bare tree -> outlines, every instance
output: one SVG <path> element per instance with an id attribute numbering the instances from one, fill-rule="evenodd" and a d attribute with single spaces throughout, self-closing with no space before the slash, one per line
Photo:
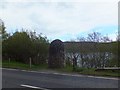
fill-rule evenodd
<path id="1" fill-rule="evenodd" d="M 66 42 L 66 46 L 65 44 L 66 48 L 65 46 L 66 50 L 66 54 L 67 58 L 72 59 L 69 61 L 72 61 L 73 69 L 73 71 L 75 71 L 77 66 L 78 59 L 80 54 L 79 55 L 79 50 L 78 45 L 80 45 L 76 43 L 78 42 L 73 41 L 75 42 Z"/>
<path id="2" fill-rule="evenodd" d="M 89 68 L 103 67 L 105 66 L 108 60 L 110 53 L 107 52 L 106 44 L 102 44 L 102 43 L 106 43 L 110 41 L 109 37 L 107 36 L 102 36 L 101 33 L 97 32 L 93 32 L 93 33 L 88 34 L 87 38 L 82 37 L 77 39 L 79 40 L 77 41 L 82 42 L 87 42 L 88 44 L 86 48 L 85 45 L 81 43 L 80 48 L 80 53 L 81 63 L 82 67 L 91 67 Z"/>

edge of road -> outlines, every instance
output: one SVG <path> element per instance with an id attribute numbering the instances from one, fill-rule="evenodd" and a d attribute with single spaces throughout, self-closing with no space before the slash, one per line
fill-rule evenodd
<path id="1" fill-rule="evenodd" d="M 7 70 L 20 71 L 27 72 L 36 73 L 49 74 L 59 75 L 68 76 L 82 77 L 98 78 L 105 79 L 119 80 L 120 80 L 120 78 L 118 77 L 108 77 L 100 76 L 86 75 L 73 73 L 68 73 L 60 72 L 49 70 L 41 70 L 37 71 L 29 70 L 18 69 L 6 68 L 0 68 L 1 69 Z"/>

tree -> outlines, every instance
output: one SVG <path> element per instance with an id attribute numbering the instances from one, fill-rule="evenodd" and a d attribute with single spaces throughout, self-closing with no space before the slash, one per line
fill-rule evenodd
<path id="1" fill-rule="evenodd" d="M 98 32 L 94 32 L 89 34 L 88 33 L 87 41 L 92 42 L 94 42 L 92 50 L 90 55 L 92 55 L 91 58 L 90 63 L 90 67 L 91 67 L 94 68 L 92 67 L 97 67 L 97 64 L 98 60 L 97 62 L 98 58 L 97 60 L 98 48 L 99 43 L 101 40 L 101 34 Z"/>
<path id="2" fill-rule="evenodd" d="M 33 44 L 30 39 L 28 34 L 27 33 L 23 31 L 24 32 L 16 32 L 5 41 L 3 45 L 4 45 L 4 48 L 2 49 L 5 49 L 4 52 L 5 50 L 4 54 L 7 53 L 8 57 L 10 57 L 16 60 L 26 63 L 28 63 L 28 58 L 32 56 L 34 52 Z"/>
<path id="3" fill-rule="evenodd" d="M 107 36 L 102 36 L 101 33 L 97 32 L 93 32 L 93 33 L 88 34 L 87 38 L 81 37 L 78 38 L 78 41 L 81 42 L 79 49 L 80 47 L 80 55 L 81 63 L 82 67 L 94 68 L 99 67 L 104 67 L 108 62 L 109 58 L 111 55 L 111 53 L 109 53 L 110 51 L 108 47 L 109 46 L 111 46 L 106 43 L 111 41 L 110 40 Z"/>
<path id="4" fill-rule="evenodd" d="M 111 49 L 112 57 L 109 63 L 109 66 L 119 66 L 120 68 L 120 60 L 119 56 L 120 48 L 120 41 L 114 41 L 116 42 L 112 42 L 111 45 Z"/>
<path id="5" fill-rule="evenodd" d="M 72 42 L 67 42 L 65 43 L 65 49 L 66 49 L 65 51 L 66 51 L 66 57 L 67 57 L 67 59 L 69 58 L 69 59 L 72 59 L 70 61 L 72 60 L 72 65 L 73 65 L 73 71 L 75 71 L 77 67 L 77 62 L 78 62 L 79 55 L 80 55 L 79 52 L 80 51 L 78 47 L 79 46 L 79 44 L 77 44 L 77 42 L 73 41 Z M 71 43 L 69 44 L 69 43 Z M 76 44 L 75 44 L 76 43 Z"/>
<path id="6" fill-rule="evenodd" d="M 91 33 L 93 34 L 88 34 L 88 40 L 89 40 L 97 43 L 94 43 L 94 47 L 92 51 L 93 51 L 93 57 L 91 65 L 93 62 L 94 67 L 100 67 L 104 68 L 106 65 L 107 67 L 111 57 L 111 49 L 110 51 L 111 44 L 107 42 L 111 42 L 111 41 L 108 36 L 102 36 L 101 33 L 95 32 Z"/>
<path id="7" fill-rule="evenodd" d="M 31 40 L 34 45 L 34 51 L 35 51 L 33 59 L 34 59 L 33 62 L 34 64 L 38 64 L 43 63 L 41 64 L 47 63 L 48 55 L 49 45 L 49 41 L 45 35 L 43 38 L 42 34 L 43 33 L 41 33 L 37 35 L 36 34 L 35 30 L 34 32 L 31 32 L 29 33 L 30 37 Z"/>
<path id="8" fill-rule="evenodd" d="M 2 38 L 2 40 L 6 40 L 9 36 L 10 35 L 6 32 L 5 28 L 4 23 L 0 18 L 0 38 Z"/>
<path id="9" fill-rule="evenodd" d="M 77 37 L 77 40 L 81 42 L 85 42 L 86 40 L 86 38 L 84 37 Z"/>
<path id="10" fill-rule="evenodd" d="M 1 19 L 0 22 L 0 61 L 1 61 L 2 55 L 2 36 L 3 24 L 2 26 L 3 23 Z M 1 62 L 0 62 L 0 63 L 1 63 Z"/>
<path id="11" fill-rule="evenodd" d="M 32 59 L 32 63 L 35 64 L 46 63 L 47 56 L 48 54 L 48 50 L 49 42 L 46 37 L 43 37 L 40 35 L 37 36 L 35 33 L 36 32 L 27 32 L 23 30 L 20 32 L 18 32 L 18 31 L 14 33 L 13 32 L 13 36 L 12 34 L 8 39 L 4 40 L 3 47 L 3 56 L 7 58 L 9 57 L 16 60 L 24 63 L 28 63 L 29 61 L 30 56 Z"/>
<path id="12" fill-rule="evenodd" d="M 7 33 L 5 29 L 6 29 L 4 25 L 4 23 L 0 18 L 0 47 L 1 45 L 0 50 L 1 52 L 0 53 L 4 53 L 5 49 L 4 47 L 6 47 L 4 45 L 6 40 L 9 38 L 10 34 Z M 2 54 L 3 57 L 5 54 Z"/>

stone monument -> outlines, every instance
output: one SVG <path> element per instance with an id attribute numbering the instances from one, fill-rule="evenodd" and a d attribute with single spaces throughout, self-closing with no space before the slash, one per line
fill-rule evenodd
<path id="1" fill-rule="evenodd" d="M 52 41 L 49 48 L 49 57 L 48 64 L 49 68 L 60 68 L 64 67 L 64 45 L 62 41 L 58 39 L 57 39 L 53 41 Z"/>

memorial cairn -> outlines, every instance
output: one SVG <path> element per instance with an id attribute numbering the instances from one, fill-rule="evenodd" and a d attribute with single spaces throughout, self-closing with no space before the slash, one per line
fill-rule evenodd
<path id="1" fill-rule="evenodd" d="M 49 48 L 49 57 L 48 64 L 49 68 L 63 68 L 64 66 L 64 56 L 65 58 L 64 53 L 64 45 L 62 41 L 58 39 L 57 39 L 53 41 L 52 41 Z"/>

